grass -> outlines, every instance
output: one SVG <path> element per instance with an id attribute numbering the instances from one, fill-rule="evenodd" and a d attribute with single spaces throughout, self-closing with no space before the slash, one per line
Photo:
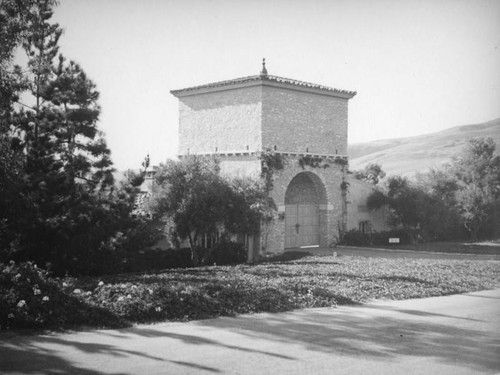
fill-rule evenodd
<path id="1" fill-rule="evenodd" d="M 260 312 L 276 312 L 302 308 L 334 306 L 342 304 L 360 304 L 372 299 L 399 299 L 418 298 L 468 292 L 500 287 L 500 262 L 459 260 L 366 258 L 362 257 L 325 257 L 309 256 L 293 260 L 268 262 L 254 265 L 219 266 L 190 269 L 180 269 L 148 274 L 127 274 L 102 278 L 68 278 L 56 281 L 60 293 L 72 302 L 65 302 L 65 311 L 45 308 L 46 311 L 52 311 L 50 319 L 39 318 L 37 328 L 82 327 L 123 327 L 135 323 L 167 321 L 182 321 Z M 50 296 L 51 301 L 63 301 L 61 295 L 57 298 Z M 47 291 L 41 290 L 40 296 L 45 295 Z M 29 300 L 24 312 L 29 310 Z"/>

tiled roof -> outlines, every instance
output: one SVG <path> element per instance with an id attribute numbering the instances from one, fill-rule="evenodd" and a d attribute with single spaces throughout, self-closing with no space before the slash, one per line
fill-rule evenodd
<path id="1" fill-rule="evenodd" d="M 297 80 L 275 76 L 269 75 L 264 75 L 257 75 L 234 79 L 212 83 L 181 89 L 170 91 L 175 96 L 182 96 L 191 92 L 200 90 L 220 88 L 222 87 L 243 84 L 260 81 L 301 87 L 325 91 L 335 94 L 338 94 L 343 96 L 352 97 L 356 95 L 355 91 L 342 90 L 321 85 Z"/>

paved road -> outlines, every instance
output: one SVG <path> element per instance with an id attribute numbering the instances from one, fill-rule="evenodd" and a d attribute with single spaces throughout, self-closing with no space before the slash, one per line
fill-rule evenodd
<path id="1" fill-rule="evenodd" d="M 298 310 L 293 312 L 276 314 L 260 314 L 183 323 L 167 323 L 137 326 L 129 329 L 31 335 L 0 334 L 0 373 L 5 374 L 250 374 L 459 374 L 500 374 L 500 289 L 462 295 L 403 301 L 377 301 L 363 306 Z"/>
<path id="2" fill-rule="evenodd" d="M 491 260 L 500 261 L 500 255 L 476 254 L 468 254 L 446 253 L 431 252 L 391 249 L 384 249 L 344 246 L 340 246 L 335 248 L 304 248 L 290 249 L 286 251 L 301 251 L 308 252 L 312 254 L 323 255 L 331 255 L 336 251 L 338 256 L 345 255 L 369 257 L 398 258 L 411 258 L 448 259 L 475 260 Z"/>

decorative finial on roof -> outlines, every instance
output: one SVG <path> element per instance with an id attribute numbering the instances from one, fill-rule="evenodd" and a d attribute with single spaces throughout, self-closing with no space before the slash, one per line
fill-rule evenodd
<path id="1" fill-rule="evenodd" d="M 266 76 L 268 75 L 267 68 L 266 70 L 265 63 L 265 58 L 263 58 L 262 65 L 262 69 L 260 73 L 260 75 L 261 77 Z"/>

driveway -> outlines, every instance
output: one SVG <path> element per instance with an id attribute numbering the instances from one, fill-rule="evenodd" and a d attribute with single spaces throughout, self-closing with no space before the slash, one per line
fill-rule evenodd
<path id="1" fill-rule="evenodd" d="M 423 251 L 403 250 L 392 248 L 372 248 L 348 246 L 340 246 L 333 248 L 318 248 L 320 247 L 303 248 L 287 249 L 286 252 L 294 251 L 307 252 L 316 255 L 332 255 L 335 251 L 338 256 L 346 255 L 353 256 L 373 257 L 394 258 L 408 258 L 431 259 L 447 259 L 470 260 L 489 260 L 500 261 L 500 255 L 488 254 L 469 254 L 451 253 L 429 252 Z"/>
<path id="2" fill-rule="evenodd" d="M 366 305 L 298 310 L 293 312 L 274 314 L 269 313 L 182 323 L 165 323 L 153 325 L 140 325 L 129 329 L 26 335 L 15 333 L 0 334 L 0 373 L 7 374 L 258 374 L 500 374 L 500 289 L 460 295 L 403 301 L 375 301 Z"/>

